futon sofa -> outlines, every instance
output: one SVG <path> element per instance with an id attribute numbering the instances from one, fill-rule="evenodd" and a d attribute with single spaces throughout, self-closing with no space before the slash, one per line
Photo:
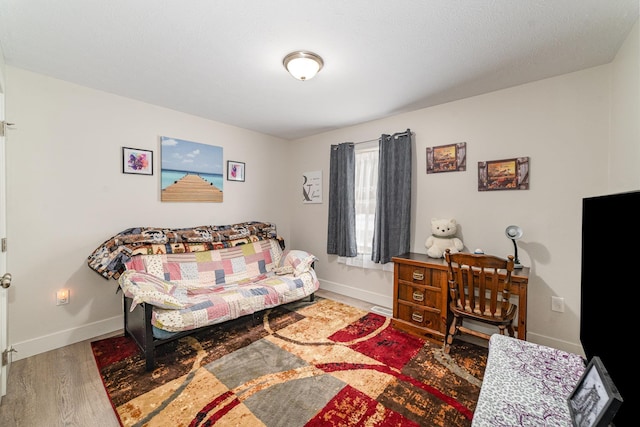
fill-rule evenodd
<path id="1" fill-rule="evenodd" d="M 104 277 L 116 279 L 124 297 L 124 320 L 125 334 L 131 336 L 144 352 L 147 371 L 154 368 L 154 351 L 157 346 L 186 335 L 196 330 L 308 297 L 312 299 L 319 285 L 313 266 L 317 258 L 308 252 L 299 250 L 284 251 L 284 241 L 277 236 L 275 225 L 261 222 L 247 222 L 225 226 L 205 226 L 181 229 L 136 228 L 123 231 L 105 242 L 89 258 L 89 266 Z"/>

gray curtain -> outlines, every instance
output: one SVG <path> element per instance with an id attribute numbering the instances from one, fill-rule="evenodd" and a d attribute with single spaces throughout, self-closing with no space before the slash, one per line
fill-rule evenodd
<path id="1" fill-rule="evenodd" d="M 330 166 L 329 201 L 328 226 L 327 253 L 340 256 L 353 257 L 357 256 L 357 248 L 355 228 L 355 152 L 353 143 L 343 143 L 338 145 L 331 145 Z"/>
<path id="2" fill-rule="evenodd" d="M 382 134 L 379 143 L 378 194 L 377 192 L 375 223 L 373 243 L 372 261 L 379 263 L 387 263 L 394 256 L 409 252 L 410 248 L 411 192 L 412 158 L 411 130 L 407 128 L 407 131 L 390 136 Z"/>

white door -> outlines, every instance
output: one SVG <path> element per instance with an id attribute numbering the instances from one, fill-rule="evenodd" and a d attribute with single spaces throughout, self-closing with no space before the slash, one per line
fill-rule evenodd
<path id="1" fill-rule="evenodd" d="M 4 243 L 6 242 L 6 218 L 5 157 L 5 129 L 4 122 L 5 118 L 4 101 L 4 88 L 0 80 L 0 125 L 3 129 L 0 129 L 0 351 L 0 403 L 7 390 L 7 380 L 11 356 L 8 350 L 8 296 L 10 281 L 10 276 L 6 270 L 6 247 Z"/>

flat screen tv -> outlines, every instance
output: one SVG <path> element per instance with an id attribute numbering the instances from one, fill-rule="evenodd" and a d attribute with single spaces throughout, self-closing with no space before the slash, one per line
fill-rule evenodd
<path id="1" fill-rule="evenodd" d="M 632 416 L 634 405 L 632 388 L 638 377 L 634 362 L 640 358 L 634 353 L 639 336 L 637 325 L 640 321 L 640 316 L 631 317 L 632 313 L 640 313 L 637 303 L 640 286 L 638 247 L 640 243 L 640 216 L 637 208 L 640 204 L 640 191 L 635 191 L 584 198 L 582 209 L 581 305 L 580 312 L 580 340 L 588 362 L 596 355 L 600 358 L 623 399 L 623 403 L 613 419 L 615 427 L 638 425 L 638 414 Z M 627 260 L 619 255 L 626 253 Z"/>

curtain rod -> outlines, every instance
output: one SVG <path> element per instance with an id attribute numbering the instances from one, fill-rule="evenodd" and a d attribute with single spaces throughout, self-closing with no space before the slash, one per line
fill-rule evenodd
<path id="1" fill-rule="evenodd" d="M 351 144 L 357 145 L 371 142 L 379 141 L 380 138 L 375 138 L 377 139 L 373 139 L 364 141 L 355 142 Z M 407 133 L 407 131 L 403 131 L 405 132 L 400 132 L 392 135 L 394 138 L 399 136 L 406 135 Z M 411 135 L 414 135 L 414 132 L 411 132 Z"/>

